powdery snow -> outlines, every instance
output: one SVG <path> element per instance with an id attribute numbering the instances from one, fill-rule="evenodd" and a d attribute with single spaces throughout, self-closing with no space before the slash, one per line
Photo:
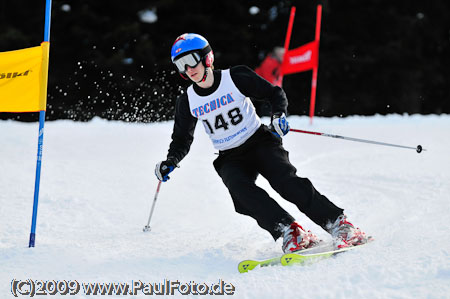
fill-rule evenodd
<path id="1" fill-rule="evenodd" d="M 450 116 L 389 116 L 335 118 L 316 118 L 314 126 L 309 126 L 307 117 L 289 117 L 290 127 L 411 146 L 421 145 L 428 150 L 418 155 L 415 151 L 367 144 L 291 132 L 284 139 L 284 144 L 300 176 L 309 178 L 320 192 L 345 209 L 350 221 L 377 239 L 364 249 L 352 251 L 310 266 L 260 268 L 245 274 L 237 273 L 237 265 L 241 260 L 271 257 L 281 253 L 281 239 L 276 242 L 250 218 L 235 213 L 230 196 L 212 166 L 215 151 L 199 123 L 191 151 L 171 176 L 171 180 L 162 185 L 151 224 L 152 232 L 143 233 L 157 185 L 153 166 L 166 156 L 173 123 L 133 124 L 96 119 L 87 123 L 64 121 L 46 122 L 41 187 L 37 226 L 36 248 L 27 248 L 31 221 L 38 132 L 37 124 L 0 120 L 0 297 L 10 298 L 12 279 L 59 280 L 86 282 L 133 282 L 161 283 L 165 280 L 213 284 L 221 280 L 234 285 L 236 298 L 449 298 L 450 290 L 450 186 Z M 306 228 L 310 229 L 327 241 L 329 236 L 297 210 L 293 205 L 281 199 L 263 178 L 256 182 L 262 186 Z M 76 298 L 87 297 L 81 289 Z"/>

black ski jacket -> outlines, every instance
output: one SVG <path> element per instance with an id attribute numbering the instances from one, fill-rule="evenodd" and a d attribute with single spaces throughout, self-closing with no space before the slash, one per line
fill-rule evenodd
<path id="1" fill-rule="evenodd" d="M 230 73 L 232 80 L 241 93 L 253 100 L 267 100 L 271 103 L 272 109 L 272 113 L 282 112 L 287 113 L 287 107 L 288 103 L 285 92 L 279 87 L 273 85 L 258 75 L 252 70 L 246 66 L 240 65 L 231 68 Z M 187 154 L 193 141 L 193 137 L 197 119 L 191 114 L 188 99 L 187 93 L 185 92 L 176 99 L 175 116 L 175 120 L 172 137 L 172 141 L 170 144 L 167 158 L 178 164 Z M 213 70 L 214 79 L 213 85 L 209 88 L 204 89 L 193 83 L 194 91 L 201 96 L 207 96 L 213 93 L 219 86 L 221 79 L 221 70 Z"/>

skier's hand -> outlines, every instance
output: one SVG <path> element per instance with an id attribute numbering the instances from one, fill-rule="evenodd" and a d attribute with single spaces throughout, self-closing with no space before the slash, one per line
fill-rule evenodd
<path id="1" fill-rule="evenodd" d="M 285 136 L 289 131 L 290 127 L 285 115 L 285 113 L 279 112 L 278 113 L 274 113 L 271 118 L 271 125 L 270 127 L 272 131 L 272 133 L 279 137 Z"/>
<path id="2" fill-rule="evenodd" d="M 160 162 L 156 164 L 155 170 L 155 174 L 160 181 L 165 182 L 171 178 L 168 175 L 176 168 L 174 167 L 179 167 L 173 160 L 169 158 L 169 159 Z"/>

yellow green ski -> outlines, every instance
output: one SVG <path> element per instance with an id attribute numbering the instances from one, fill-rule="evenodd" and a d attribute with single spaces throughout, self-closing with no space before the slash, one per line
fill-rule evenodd
<path id="1" fill-rule="evenodd" d="M 347 251 L 362 247 L 368 243 L 356 246 L 347 247 L 340 249 L 322 252 L 316 253 L 306 253 L 301 252 L 285 254 L 281 257 L 280 262 L 283 266 L 290 266 L 296 264 L 305 265 L 334 256 L 335 255 Z"/>
<path id="2" fill-rule="evenodd" d="M 276 265 L 280 265 L 281 264 L 280 259 L 280 257 L 277 257 L 269 259 L 260 261 L 254 260 L 245 260 L 239 263 L 238 268 L 239 273 L 244 273 L 249 271 L 252 270 L 258 266 L 263 267 Z"/>
<path id="3" fill-rule="evenodd" d="M 340 249 L 335 250 L 332 244 L 324 244 L 311 248 L 299 251 L 292 253 L 282 255 L 277 257 L 264 260 L 245 260 L 239 263 L 238 270 L 241 274 L 252 270 L 259 266 L 260 267 L 274 266 L 276 265 L 289 266 L 297 264 L 298 265 L 305 265 L 313 263 L 317 261 L 329 258 L 340 253 L 362 247 L 368 243 L 360 245 L 348 247 Z M 370 236 L 368 244 L 373 240 Z"/>
<path id="4" fill-rule="evenodd" d="M 259 266 L 259 267 L 263 267 L 279 265 L 281 264 L 281 259 L 282 255 L 281 255 L 274 258 L 270 258 L 265 260 L 245 260 L 239 263 L 238 268 L 239 273 L 244 273 L 254 269 Z M 297 252 L 298 253 L 315 253 L 326 250 L 330 250 L 333 248 L 331 244 L 324 244 L 322 243 L 321 245 L 311 248 L 302 250 Z"/>

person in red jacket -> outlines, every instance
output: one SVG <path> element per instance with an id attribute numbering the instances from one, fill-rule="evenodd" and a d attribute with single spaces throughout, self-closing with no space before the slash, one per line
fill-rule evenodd
<path id="1" fill-rule="evenodd" d="M 279 47 L 275 47 L 271 53 L 264 59 L 260 66 L 255 69 L 255 72 L 262 77 L 274 85 L 281 87 L 282 85 L 282 80 L 281 67 L 285 51 L 284 48 Z"/>

